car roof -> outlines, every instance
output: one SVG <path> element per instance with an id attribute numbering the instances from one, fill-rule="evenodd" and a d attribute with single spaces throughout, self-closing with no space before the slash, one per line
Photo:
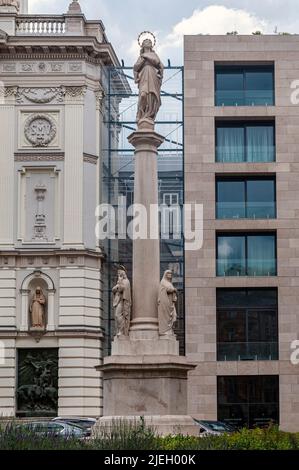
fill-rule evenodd
<path id="1" fill-rule="evenodd" d="M 69 420 L 74 421 L 88 421 L 95 422 L 96 420 L 95 418 L 81 417 L 73 417 L 69 416 L 71 417 L 56 417 L 51 420 L 54 421 L 65 421 Z"/>

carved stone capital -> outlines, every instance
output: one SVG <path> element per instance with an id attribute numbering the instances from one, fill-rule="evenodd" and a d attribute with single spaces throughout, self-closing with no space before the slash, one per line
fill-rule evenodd
<path id="1" fill-rule="evenodd" d="M 84 98 L 87 88 L 86 86 L 70 86 L 72 87 L 66 86 L 68 87 L 64 87 L 64 91 L 66 98 L 71 99 L 78 100 L 76 99 Z"/>
<path id="2" fill-rule="evenodd" d="M 104 91 L 102 90 L 98 90 L 96 91 L 95 92 L 96 102 L 97 110 L 102 111 L 102 107 L 105 95 Z"/>
<path id="3" fill-rule="evenodd" d="M 7 98 L 15 98 L 17 94 L 18 90 L 18 87 L 16 86 L 7 86 L 9 87 L 4 86 L 0 86 L 0 99 Z"/>

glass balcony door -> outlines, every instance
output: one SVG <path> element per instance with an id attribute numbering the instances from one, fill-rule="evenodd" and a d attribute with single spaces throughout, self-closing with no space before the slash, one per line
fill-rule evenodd
<path id="1" fill-rule="evenodd" d="M 216 66 L 215 71 L 215 106 L 273 106 L 275 101 L 274 98 L 274 65 L 264 66 L 243 66 L 226 65 L 222 66 Z"/>
<path id="2" fill-rule="evenodd" d="M 240 163 L 244 162 L 255 163 L 271 162 L 275 161 L 275 130 L 273 122 L 216 122 L 216 161 L 224 163 Z"/>
<path id="3" fill-rule="evenodd" d="M 271 219 L 276 217 L 276 190 L 275 177 L 228 177 L 218 177 L 216 183 L 216 215 L 217 219 L 240 219 L 244 218 L 255 219 Z"/>
<path id="4" fill-rule="evenodd" d="M 277 272 L 276 265 L 276 234 L 255 233 L 250 234 L 221 234 L 217 235 L 217 276 L 276 276 Z"/>

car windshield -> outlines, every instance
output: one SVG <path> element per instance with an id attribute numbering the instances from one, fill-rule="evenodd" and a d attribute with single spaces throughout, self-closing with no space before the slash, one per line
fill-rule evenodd
<path id="1" fill-rule="evenodd" d="M 217 421 L 198 421 L 199 423 L 200 424 L 208 430 L 215 432 L 230 432 L 234 431 L 234 428 L 231 426 L 223 422 Z"/>
<path id="2" fill-rule="evenodd" d="M 93 424 L 94 423 L 90 421 L 78 420 L 67 420 L 68 423 L 75 426 L 78 426 L 85 429 L 88 428 L 90 428 Z"/>

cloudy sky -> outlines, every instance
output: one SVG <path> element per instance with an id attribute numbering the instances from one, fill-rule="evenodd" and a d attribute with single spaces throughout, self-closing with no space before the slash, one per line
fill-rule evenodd
<path id="1" fill-rule="evenodd" d="M 226 34 L 226 32 L 235 30 L 242 34 L 250 34 L 254 31 L 259 30 L 266 34 L 272 34 L 276 27 L 279 32 L 299 33 L 299 0 L 220 0 L 216 1 L 200 0 L 80 0 L 82 9 L 88 19 L 100 19 L 104 22 L 108 38 L 113 44 L 120 59 L 124 59 L 127 66 L 131 65 L 138 50 L 136 39 L 141 31 L 150 30 L 156 33 L 158 40 L 160 54 L 164 60 L 170 58 L 174 65 L 181 64 L 183 59 L 182 46 L 182 38 L 184 34 Z M 66 12 L 70 0 L 29 0 L 29 13 L 61 13 Z"/>

